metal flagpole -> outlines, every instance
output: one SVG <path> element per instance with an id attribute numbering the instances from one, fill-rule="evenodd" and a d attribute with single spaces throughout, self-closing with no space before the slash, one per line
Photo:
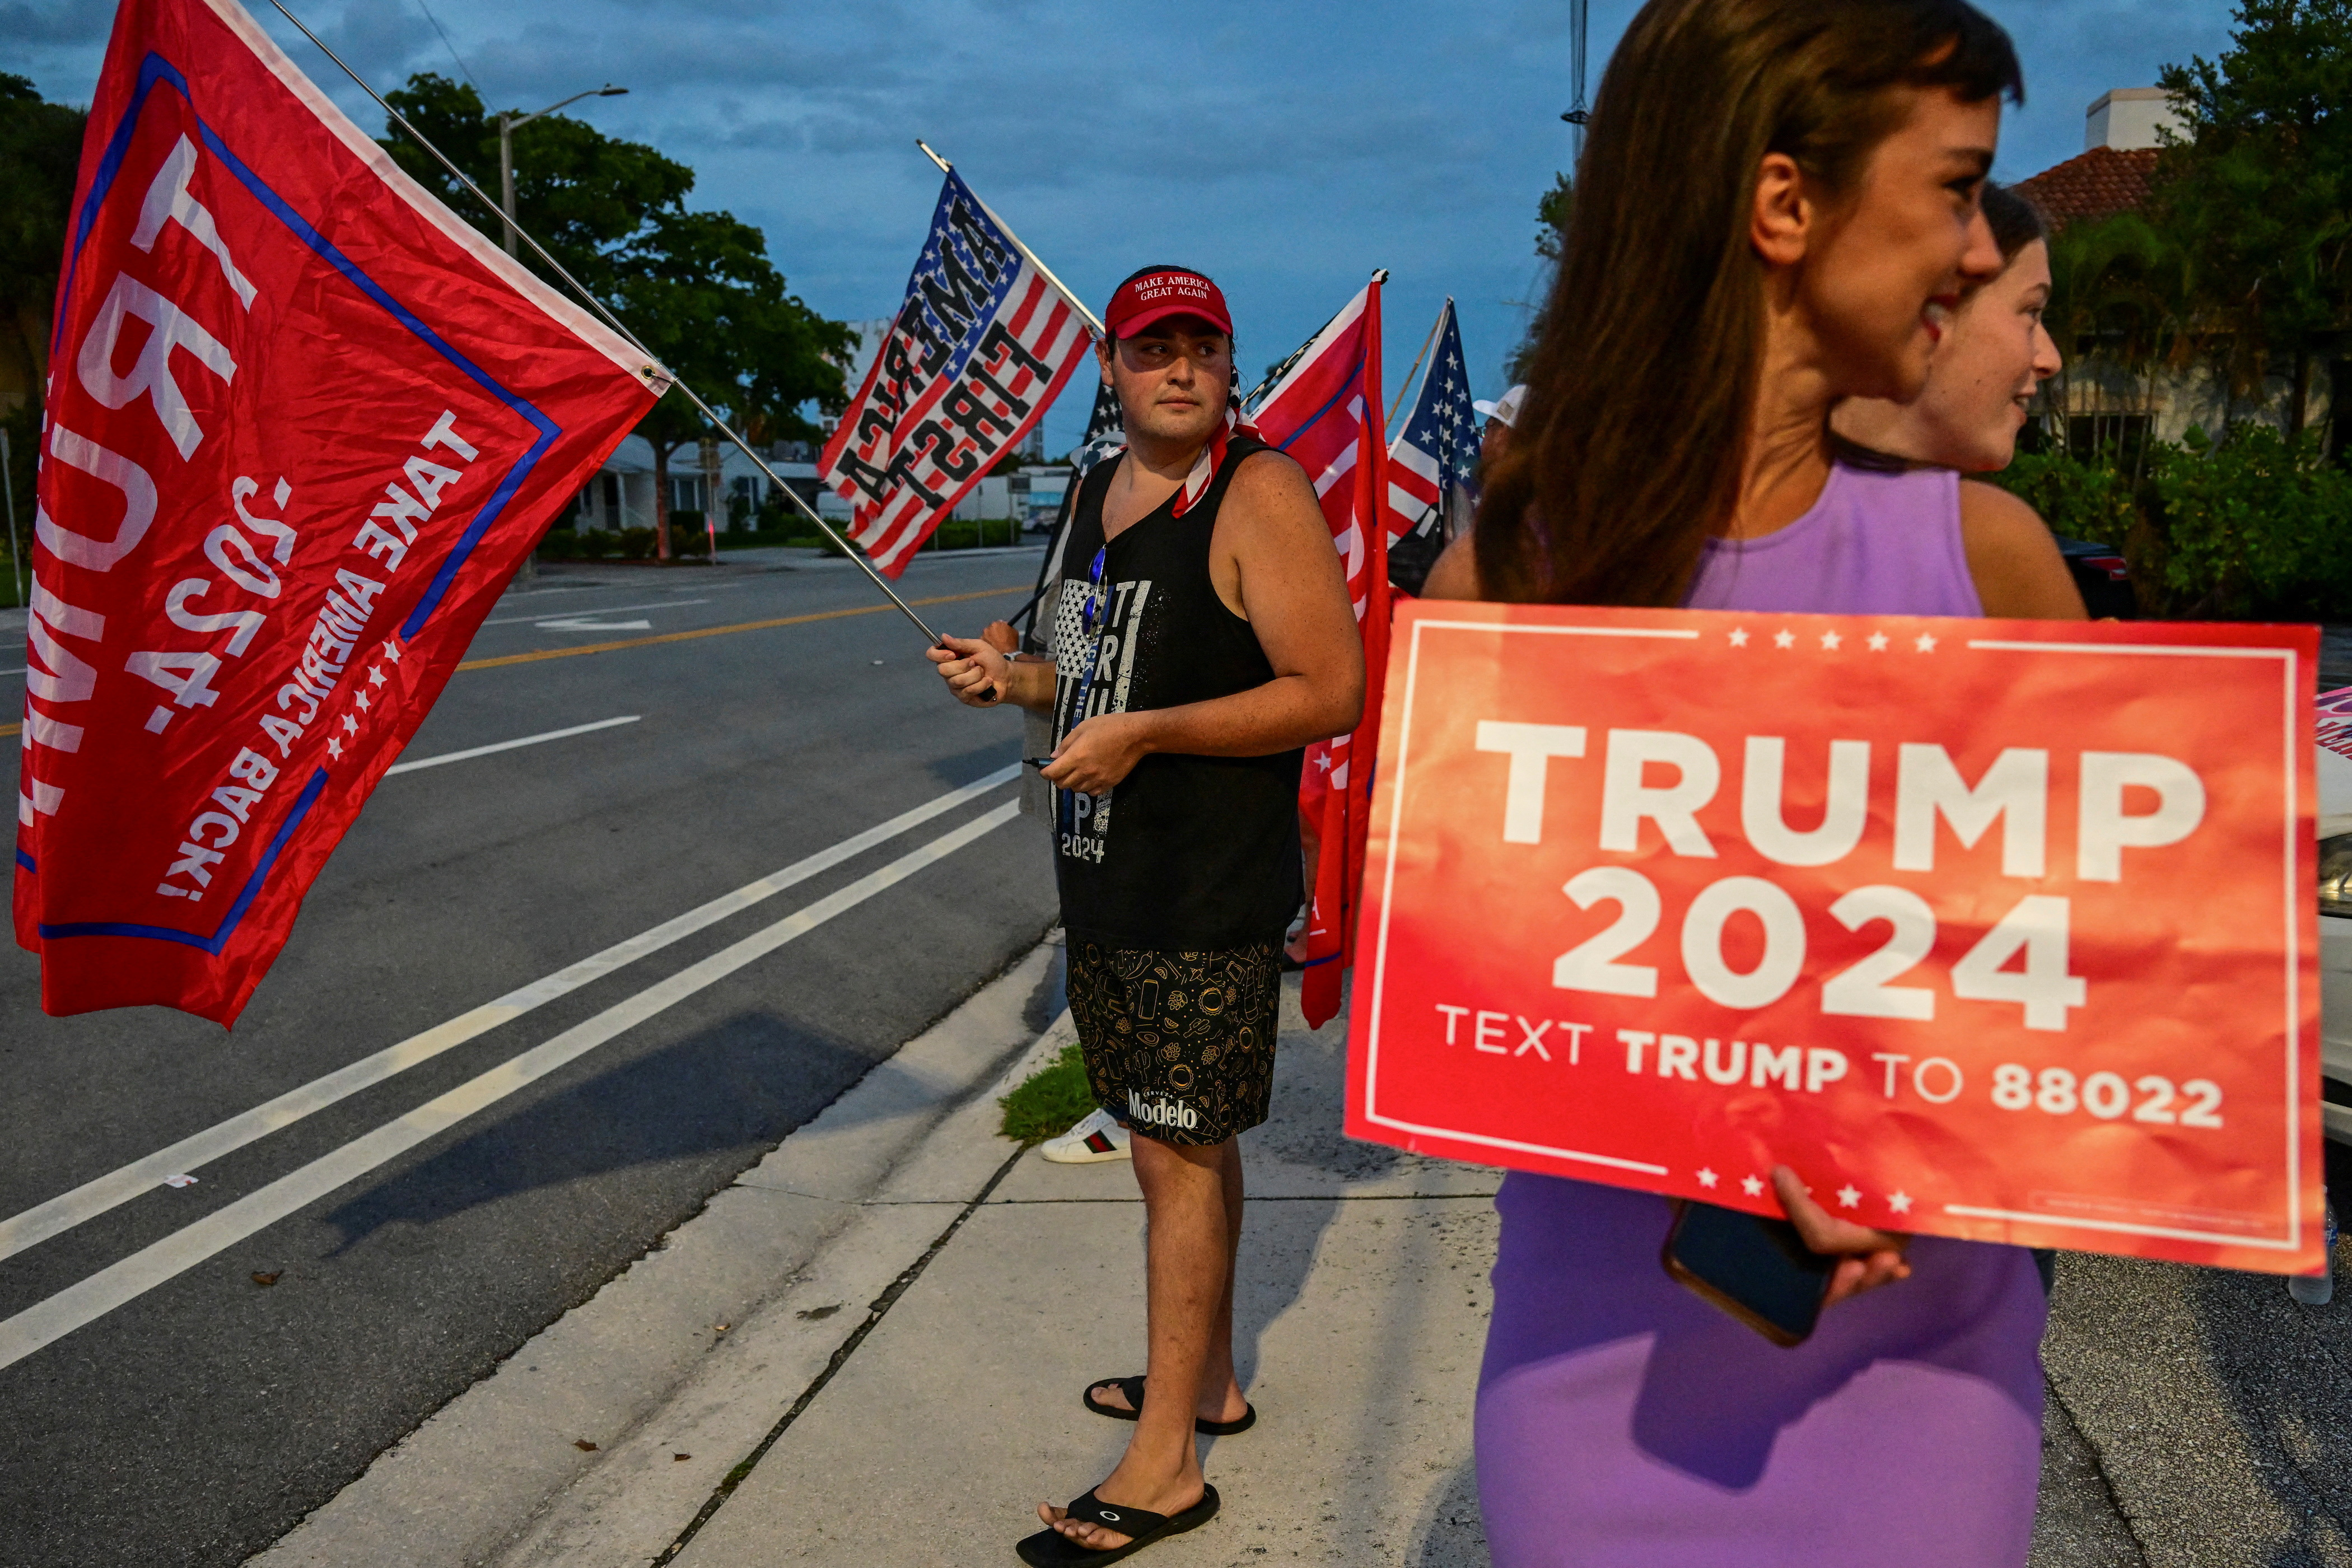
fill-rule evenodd
<path id="1" fill-rule="evenodd" d="M 1444 319 L 1444 308 L 1442 308 L 1439 316 L 1433 323 L 1431 330 L 1401 386 L 1397 399 L 1390 405 L 1384 425 L 1383 434 L 1385 437 L 1413 382 L 1413 378 L 1433 342 Z M 1447 297 L 1446 307 L 1453 305 L 1452 297 Z"/>
<path id="2" fill-rule="evenodd" d="M 861 552 L 842 535 L 768 465 L 768 461 L 685 382 L 671 375 L 672 384 L 694 405 L 720 434 L 739 447 L 801 511 L 837 545 L 934 647 L 943 642 Z M 503 208 L 379 94 L 279 0 L 270 3 L 357 85 L 400 127 L 503 223 L 507 222 Z M 618 333 L 665 374 L 669 374 L 608 307 L 583 285 L 526 230 L 516 225 L 514 231 L 548 267 Z"/>
<path id="3" fill-rule="evenodd" d="M 1019 238 L 1003 220 L 982 201 L 981 205 L 984 212 L 1021 253 L 1081 317 L 1097 338 L 1108 338 L 1109 334 L 1101 321 Z M 952 165 L 919 137 L 915 143 L 943 173 L 953 173 Z"/>

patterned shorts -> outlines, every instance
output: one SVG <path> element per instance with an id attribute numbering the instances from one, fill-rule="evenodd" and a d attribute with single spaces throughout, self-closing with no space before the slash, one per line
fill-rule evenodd
<path id="1" fill-rule="evenodd" d="M 1266 1121 L 1269 1111 L 1280 998 L 1279 944 L 1272 942 L 1213 952 L 1120 949 L 1072 939 L 1068 945 L 1068 996 L 1091 1086 L 1097 1103 L 1139 1133 L 1171 1145 L 1215 1145 Z"/>

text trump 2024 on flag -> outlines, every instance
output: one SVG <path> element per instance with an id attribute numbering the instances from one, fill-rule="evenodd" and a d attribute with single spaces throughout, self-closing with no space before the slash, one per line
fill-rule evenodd
<path id="1" fill-rule="evenodd" d="M 47 1012 L 158 1003 L 231 1024 L 282 946 L 307 888 L 426 712 L 526 550 L 667 383 L 641 355 L 537 281 L 410 180 L 307 79 L 232 0 L 126 0 L 94 99 L 62 267 L 42 441 L 14 906 L 18 942 L 41 955 Z"/>
<path id="2" fill-rule="evenodd" d="M 892 322 L 867 374 L 821 458 L 820 475 L 854 510 L 849 533 L 882 572 L 895 578 L 959 500 L 1036 425 L 1084 356 L 1091 340 L 1083 317 L 955 174 L 949 173 L 901 310 Z"/>

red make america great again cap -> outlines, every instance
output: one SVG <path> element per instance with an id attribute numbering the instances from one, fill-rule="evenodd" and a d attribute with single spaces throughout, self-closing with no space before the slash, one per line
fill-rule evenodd
<path id="1" fill-rule="evenodd" d="M 1105 323 L 1114 337 L 1126 338 L 1164 319 L 1181 314 L 1205 319 L 1230 338 L 1233 329 L 1228 308 L 1220 288 L 1203 275 L 1185 268 L 1167 268 L 1149 270 L 1130 278 L 1117 289 L 1106 311 Z"/>

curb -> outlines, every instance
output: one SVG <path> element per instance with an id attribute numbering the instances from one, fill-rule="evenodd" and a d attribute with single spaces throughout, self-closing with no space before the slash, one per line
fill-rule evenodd
<path id="1" fill-rule="evenodd" d="M 905 1045 L 584 1302 L 531 1337 L 499 1367 L 375 1458 L 361 1476 L 250 1563 L 261 1568 L 408 1568 L 420 1564 L 646 1564 L 673 1549 L 790 1412 L 873 1325 L 999 1168 L 1012 1165 L 993 1134 L 994 1097 L 1070 1036 L 1067 1013 L 1038 1036 L 1023 1016 L 1059 948 L 1057 932 L 924 1033 Z"/>

